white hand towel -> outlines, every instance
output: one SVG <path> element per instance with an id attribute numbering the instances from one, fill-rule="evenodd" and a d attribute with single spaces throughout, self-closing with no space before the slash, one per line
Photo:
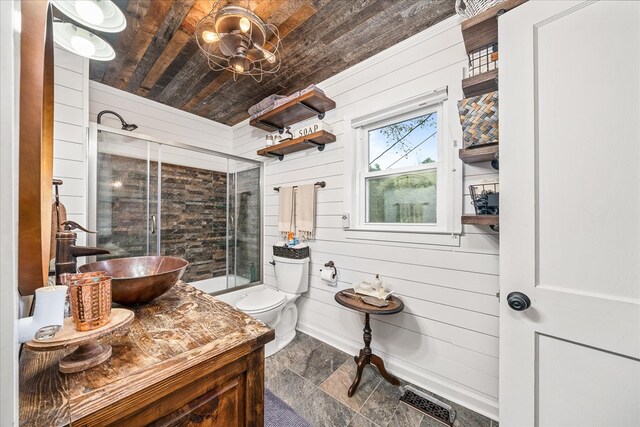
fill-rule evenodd
<path id="1" fill-rule="evenodd" d="M 294 226 L 293 222 L 295 217 L 293 216 L 294 210 L 293 187 L 280 187 L 279 194 L 278 223 L 278 229 L 285 239 L 287 238 L 287 233 L 294 230 Z"/>
<path id="2" fill-rule="evenodd" d="M 298 186 L 295 206 L 296 208 L 296 215 L 295 222 L 297 229 L 297 233 L 301 240 L 309 240 L 314 238 L 315 222 L 315 185 L 313 184 L 304 185 Z"/>

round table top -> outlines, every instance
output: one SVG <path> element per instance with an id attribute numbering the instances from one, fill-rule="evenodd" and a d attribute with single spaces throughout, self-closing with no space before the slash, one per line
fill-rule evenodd
<path id="1" fill-rule="evenodd" d="M 354 288 L 348 288 L 337 292 L 334 297 L 339 304 L 348 308 L 361 312 L 370 314 L 383 315 L 394 314 L 400 312 L 404 309 L 404 303 L 398 298 L 392 295 L 386 300 L 389 301 L 389 305 L 385 307 L 378 307 L 365 303 L 362 301 L 342 295 L 341 292 L 344 291 L 355 294 Z"/>
<path id="2" fill-rule="evenodd" d="M 75 330 L 72 317 L 65 318 L 63 327 L 52 339 L 40 341 L 33 340 L 26 343 L 27 347 L 35 351 L 48 351 L 62 349 L 71 346 L 76 346 L 80 345 L 122 329 L 128 328 L 134 319 L 134 312 L 130 310 L 121 308 L 113 308 L 111 312 L 110 322 L 103 326 L 93 330 L 82 332 Z"/>

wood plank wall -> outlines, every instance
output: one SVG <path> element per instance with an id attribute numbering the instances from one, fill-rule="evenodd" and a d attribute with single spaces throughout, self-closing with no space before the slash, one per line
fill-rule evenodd
<path id="1" fill-rule="evenodd" d="M 334 260 L 340 272 L 339 288 L 350 287 L 353 281 L 371 280 L 377 272 L 405 302 L 406 310 L 401 314 L 373 319 L 373 347 L 385 360 L 391 371 L 406 379 L 489 416 L 497 419 L 498 379 L 498 264 L 499 236 L 486 227 L 464 226 L 460 247 L 405 245 L 382 242 L 347 240 L 341 225 L 341 215 L 345 209 L 343 190 L 345 145 L 354 143 L 345 136 L 344 117 L 357 117 L 405 99 L 449 85 L 449 110 L 448 139 L 454 138 L 460 141 L 461 131 L 457 116 L 456 101 L 462 98 L 461 79 L 467 62 L 458 20 L 455 16 L 323 82 L 316 82 L 337 104 L 337 108 L 326 115 L 325 121 L 333 126 L 337 141 L 322 152 L 309 150 L 286 156 L 284 161 L 266 160 L 265 176 L 264 241 L 264 280 L 267 285 L 275 285 L 273 267 L 269 264 L 272 246 L 279 238 L 277 231 L 277 194 L 272 187 L 326 180 L 328 186 L 317 193 L 317 239 L 310 244 L 312 256 L 310 290 L 299 299 L 299 329 L 352 353 L 362 345 L 362 317 L 336 304 L 332 297 L 337 288 L 329 287 L 319 279 L 319 270 L 325 261 Z M 264 132 L 250 127 L 246 121 L 234 127 L 234 155 L 256 158 L 256 150 L 264 145 Z M 497 179 L 495 171 L 487 163 L 464 167 L 465 211 L 471 212 L 468 184 Z"/>

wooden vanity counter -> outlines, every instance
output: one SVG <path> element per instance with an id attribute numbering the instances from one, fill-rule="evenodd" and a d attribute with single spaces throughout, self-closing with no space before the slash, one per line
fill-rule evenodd
<path id="1" fill-rule="evenodd" d="M 113 335 L 100 340 L 113 346 L 113 355 L 107 362 L 85 371 L 73 374 L 63 374 L 58 371 L 57 361 L 70 351 L 34 352 L 25 347 L 20 360 L 20 426 L 93 425 L 117 425 L 121 426 L 156 425 L 262 426 L 264 413 L 264 345 L 275 338 L 274 331 L 262 323 L 222 302 L 180 281 L 169 292 L 147 305 L 130 308 L 136 313 L 127 335 Z"/>

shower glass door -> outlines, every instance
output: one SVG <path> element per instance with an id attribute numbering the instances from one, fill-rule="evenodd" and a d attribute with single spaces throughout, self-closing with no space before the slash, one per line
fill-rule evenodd
<path id="1" fill-rule="evenodd" d="M 261 163 L 196 148 L 187 148 L 175 143 L 163 143 L 149 137 L 116 130 L 110 131 L 102 127 L 90 147 L 90 167 L 95 183 L 90 183 L 93 193 L 93 225 L 99 233 L 94 244 L 112 251 L 110 255 L 97 257 L 102 259 L 152 255 L 172 256 L 186 259 L 190 263 L 181 279 L 208 293 L 220 292 L 239 286 L 261 282 Z"/>
<path id="2" fill-rule="evenodd" d="M 213 292 L 226 289 L 227 260 L 226 253 L 228 242 L 226 230 L 228 218 L 227 201 L 228 159 L 217 156 L 162 144 L 160 151 L 161 164 L 160 169 L 161 206 L 160 211 L 160 254 L 179 257 L 188 260 L 190 264 L 182 279 L 189 283 L 197 283 L 209 292 Z"/>
<path id="3" fill-rule="evenodd" d="M 260 166 L 252 163 L 229 159 L 228 188 L 227 192 L 229 196 L 228 205 L 229 212 L 228 230 L 229 242 L 227 258 L 229 262 L 227 278 L 227 288 L 245 285 L 259 281 L 261 276 L 261 205 L 260 182 Z"/>
<path id="4" fill-rule="evenodd" d="M 140 256 L 157 255 L 159 238 L 158 231 L 158 162 L 159 148 L 158 144 L 128 136 L 102 131 L 97 135 L 97 158 L 95 212 L 96 243 L 99 247 L 107 249 L 112 253 L 97 258 L 103 259 Z"/>

